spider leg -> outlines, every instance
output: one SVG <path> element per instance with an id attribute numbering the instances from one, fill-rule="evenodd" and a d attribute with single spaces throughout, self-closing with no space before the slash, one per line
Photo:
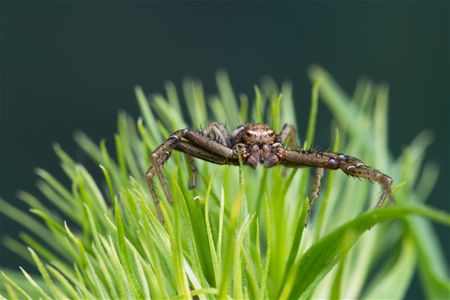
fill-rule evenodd
<path id="1" fill-rule="evenodd" d="M 346 174 L 351 176 L 373 180 L 379 183 L 383 187 L 383 192 L 376 206 L 379 207 L 383 205 L 386 200 L 391 201 L 391 186 L 393 182 L 392 178 L 385 174 L 364 164 L 362 161 L 356 158 L 338 153 L 324 152 L 300 151 L 295 151 L 285 150 L 281 155 L 281 164 L 292 166 L 302 167 L 307 166 L 331 169 L 340 169 Z"/>
<path id="2" fill-rule="evenodd" d="M 233 165 L 238 164 L 238 160 L 230 159 L 219 155 L 213 154 L 188 141 L 180 141 L 176 144 L 175 149 L 185 153 L 192 157 L 194 157 L 213 163 L 222 165 L 229 164 Z"/>
<path id="3" fill-rule="evenodd" d="M 201 133 L 191 129 L 183 129 L 182 132 L 182 137 L 189 141 L 193 144 L 204 150 L 204 151 L 224 158 L 233 160 L 238 158 L 237 152 L 225 145 L 206 136 Z"/>
<path id="4" fill-rule="evenodd" d="M 212 122 L 208 124 L 208 126 L 201 132 L 205 135 L 214 139 L 224 145 L 229 146 L 230 140 L 228 131 L 223 123 L 219 122 Z"/>
<path id="5" fill-rule="evenodd" d="M 190 155 L 212 162 L 219 164 L 237 164 L 238 155 L 236 151 L 210 138 L 205 136 L 201 133 L 190 129 L 183 129 L 175 132 L 164 142 L 157 148 L 151 154 L 152 165 L 146 173 L 147 180 L 152 197 L 154 201 L 158 216 L 163 223 L 164 219 L 160 206 L 160 201 L 154 183 L 154 176 L 156 175 L 160 182 L 167 200 L 172 204 L 172 197 L 168 188 L 167 182 L 162 174 L 161 169 L 170 157 L 173 150 L 175 149 Z M 195 178 L 197 171 L 195 165 L 188 159 L 188 163 L 190 163 Z M 197 179 L 192 179 L 195 184 Z M 182 138 L 188 141 L 181 141 Z"/>
<path id="6" fill-rule="evenodd" d="M 317 200 L 319 196 L 320 192 L 321 185 L 321 181 L 324 175 L 324 169 L 322 168 L 316 168 L 311 187 L 311 192 L 309 202 L 307 220 L 307 224 L 310 217 L 310 215 Z"/>
<path id="7" fill-rule="evenodd" d="M 294 150 L 298 149 L 296 133 L 296 130 L 294 126 L 290 124 L 285 124 L 281 130 L 278 136 L 277 141 L 285 146 L 289 146 L 289 149 Z"/>
<path id="8" fill-rule="evenodd" d="M 375 207 L 381 207 L 387 199 L 389 203 L 392 203 L 391 186 L 393 182 L 392 178 L 385 174 L 377 170 L 372 168 L 365 165 L 361 162 L 345 162 L 340 164 L 340 169 L 348 175 L 356 177 L 369 179 L 377 182 L 383 187 L 383 191 Z"/>
<path id="9" fill-rule="evenodd" d="M 198 174 L 198 170 L 195 162 L 192 156 L 187 154 L 185 154 L 185 160 L 187 164 L 187 165 L 191 170 L 189 184 L 189 189 L 193 189 L 197 186 Z"/>
<path id="10" fill-rule="evenodd" d="M 197 185 L 198 175 L 198 171 L 195 162 L 193 158 L 194 157 L 210 162 L 221 165 L 228 164 L 232 164 L 237 165 L 239 164 L 238 160 L 230 160 L 224 157 L 216 155 L 210 153 L 187 141 L 180 141 L 176 144 L 175 149 L 185 153 L 186 160 L 188 165 L 192 171 L 192 175 L 191 182 L 188 189 L 194 189 Z"/>
<path id="11" fill-rule="evenodd" d="M 277 141 L 278 142 L 292 150 L 297 150 L 298 148 L 297 142 L 296 129 L 293 125 L 286 123 L 281 130 L 278 136 Z M 281 174 L 284 178 L 287 174 L 287 169 L 284 167 Z"/>
<path id="12" fill-rule="evenodd" d="M 217 164 L 223 165 L 226 164 L 233 164 L 237 165 L 238 161 L 236 160 L 232 161 L 228 160 L 224 157 L 212 154 L 187 141 L 180 141 L 175 145 L 175 149 L 185 153 L 186 161 L 188 165 L 192 171 L 192 175 L 191 182 L 188 189 L 192 189 L 197 186 L 198 172 L 195 162 L 194 157 L 207 161 Z"/>
<path id="13" fill-rule="evenodd" d="M 150 192 L 154 201 L 155 207 L 157 211 L 158 216 L 161 222 L 164 222 L 164 218 L 161 210 L 159 198 L 157 194 L 156 189 L 154 182 L 154 176 L 156 175 L 160 182 L 163 189 L 165 195 L 169 203 L 172 203 L 172 198 L 170 193 L 168 189 L 168 185 L 161 172 L 161 168 L 167 161 L 170 158 L 172 150 L 173 150 L 179 138 L 181 137 L 182 131 L 177 131 L 168 139 L 157 148 L 153 152 L 151 155 L 152 165 L 146 173 L 147 182 L 149 187 Z"/>
<path id="14" fill-rule="evenodd" d="M 212 122 L 201 132 L 205 135 L 210 138 L 212 138 L 216 141 L 224 145 L 228 145 L 229 141 L 229 135 L 225 125 L 220 122 Z M 194 189 L 197 185 L 198 175 L 198 171 L 195 162 L 190 155 L 185 155 L 186 161 L 188 166 L 191 170 L 191 177 L 189 187 L 189 189 Z M 186 151 L 176 149 L 187 153 L 191 151 L 198 152 L 198 148 L 194 149 L 192 145 L 190 145 Z"/>
<path id="15" fill-rule="evenodd" d="M 392 178 L 378 170 L 368 166 L 362 161 L 357 158 L 350 156 L 345 155 L 340 153 L 324 152 L 324 155 L 327 155 L 333 159 L 340 161 L 339 168 L 348 175 L 355 177 L 368 179 L 376 182 L 383 187 L 383 192 L 380 197 L 379 201 L 377 203 L 376 207 L 382 206 L 387 199 L 388 203 L 393 203 L 391 192 L 391 186 L 393 182 Z"/>

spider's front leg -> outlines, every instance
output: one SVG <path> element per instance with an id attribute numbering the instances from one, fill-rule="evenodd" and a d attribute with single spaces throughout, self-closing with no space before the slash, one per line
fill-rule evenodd
<path id="1" fill-rule="evenodd" d="M 236 164 L 237 158 L 237 154 L 229 147 L 209 137 L 204 134 L 191 129 L 183 129 L 175 132 L 151 154 L 152 165 L 146 173 L 147 180 L 152 197 L 154 201 L 158 216 L 163 223 L 164 220 L 160 206 L 160 201 L 154 183 L 154 175 L 158 177 L 166 197 L 171 204 L 172 198 L 167 183 L 162 174 L 161 169 L 170 157 L 173 149 L 183 152 L 189 156 L 188 163 L 192 169 L 193 174 L 195 179 L 197 171 L 191 156 L 193 156 L 217 164 Z M 192 183 L 196 183 L 194 178 Z"/>
<path id="2" fill-rule="evenodd" d="M 366 165 L 360 160 L 356 158 L 349 156 L 341 154 L 331 153 L 324 153 L 333 157 L 339 161 L 339 168 L 348 175 L 361 178 L 364 178 L 378 182 L 383 188 L 383 192 L 380 197 L 377 203 L 376 207 L 381 207 L 386 200 L 390 203 L 392 203 L 391 186 L 393 182 L 391 177 L 377 170 Z"/>
<path id="3" fill-rule="evenodd" d="M 161 169 L 170 157 L 172 152 L 176 145 L 178 141 L 182 136 L 182 129 L 174 133 L 163 143 L 159 147 L 155 149 L 151 155 L 152 165 L 146 173 L 146 176 L 151 195 L 154 201 L 157 212 L 159 218 L 163 223 L 164 219 L 160 205 L 160 201 L 156 191 L 156 188 L 154 182 L 154 176 L 156 175 L 160 182 L 167 200 L 172 204 L 172 198 L 170 192 L 169 192 L 167 183 L 162 174 Z"/>
<path id="4" fill-rule="evenodd" d="M 356 158 L 342 154 L 327 152 L 303 151 L 296 151 L 284 150 L 282 157 L 282 164 L 292 167 L 303 167 L 307 166 L 311 167 L 331 169 L 333 170 L 340 169 L 348 175 L 356 177 L 369 179 L 377 182 L 383 187 L 383 192 L 377 204 L 377 207 L 382 206 L 386 200 L 392 201 L 391 192 L 391 186 L 393 182 L 391 177 L 377 170 L 367 166 L 360 160 Z M 314 187 L 317 186 L 317 194 L 321 184 L 317 184 L 322 176 L 316 176 L 313 185 L 313 192 L 311 198 L 314 198 Z"/>
<path id="5" fill-rule="evenodd" d="M 198 148 L 191 145 L 181 145 L 179 150 L 183 152 L 188 153 L 192 152 L 194 154 L 186 154 L 185 156 L 187 165 L 191 170 L 191 177 L 189 185 L 189 189 L 193 189 L 197 186 L 198 180 L 198 170 L 195 161 L 192 156 L 208 156 L 208 154 L 203 152 Z M 202 134 L 211 139 L 225 146 L 227 146 L 229 142 L 229 135 L 225 125 L 219 122 L 210 122 L 206 128 L 202 130 Z M 214 157 L 212 162 L 217 163 L 217 160 L 222 161 L 222 158 Z"/>

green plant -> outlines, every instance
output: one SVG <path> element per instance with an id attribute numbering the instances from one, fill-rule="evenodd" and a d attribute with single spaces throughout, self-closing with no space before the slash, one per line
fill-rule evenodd
<path id="1" fill-rule="evenodd" d="M 8 237 L 3 241 L 14 252 L 35 263 L 41 275 L 32 275 L 21 269 L 24 276 L 10 270 L 2 271 L 1 293 L 10 298 L 72 298 L 76 299 L 109 298 L 227 298 L 355 298 L 403 298 L 417 266 L 426 296 L 432 298 L 447 296 L 450 290 L 446 264 L 428 219 L 450 225 L 450 215 L 421 204 L 428 196 L 437 177 L 436 166 L 429 164 L 422 166 L 425 150 L 430 140 L 428 133 L 422 133 L 395 159 L 389 152 L 387 138 L 387 87 L 369 82 L 359 84 L 352 99 L 342 92 L 326 72 L 318 67 L 312 67 L 309 73 L 313 82 L 312 105 L 304 146 L 313 145 L 318 99 L 322 98 L 335 117 L 334 150 L 356 154 L 368 163 L 382 169 L 402 183 L 394 187 L 396 206 L 372 209 L 378 197 L 379 187 L 353 180 L 338 172 L 330 172 L 308 228 L 303 227 L 307 209 L 308 169 L 289 170 L 284 177 L 282 168 L 253 170 L 198 162 L 201 179 L 200 185 L 194 190 L 188 190 L 187 168 L 178 152 L 164 170 L 174 197 L 173 207 L 163 201 L 162 208 L 167 217 L 164 226 L 159 222 L 143 175 L 150 164 L 149 154 L 170 132 L 187 126 L 174 84 L 166 83 L 166 96 L 157 94 L 147 98 L 138 86 L 136 93 L 142 116 L 136 123 L 124 112 L 119 113 L 118 132 L 114 138 L 116 156 L 112 158 L 104 140 L 98 146 L 82 133 L 76 133 L 76 139 L 83 150 L 99 165 L 105 179 L 97 184 L 83 165 L 78 164 L 57 145 L 55 151 L 71 184 L 68 188 L 43 169 L 36 170 L 41 180 L 38 186 L 44 198 L 52 203 L 55 209 L 46 208 L 35 196 L 22 192 L 18 197 L 29 205 L 32 216 L 1 200 L 0 210 L 27 228 L 18 241 Z M 209 115 L 231 126 L 252 120 L 269 122 L 277 131 L 285 121 L 296 125 L 291 84 L 285 83 L 279 88 L 272 80 L 266 80 L 261 87 L 255 87 L 255 98 L 252 107 L 246 95 L 236 97 L 225 73 L 219 72 L 217 76 L 218 94 L 207 101 L 201 83 L 195 80 L 184 80 L 183 91 L 192 127 L 199 128 L 207 124 Z"/>

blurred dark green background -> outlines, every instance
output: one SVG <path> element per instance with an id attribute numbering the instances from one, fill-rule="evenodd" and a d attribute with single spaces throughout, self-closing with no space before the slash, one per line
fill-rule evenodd
<path id="1" fill-rule="evenodd" d="M 220 67 L 228 71 L 235 90 L 253 95 L 253 84 L 258 82 L 262 75 L 271 75 L 278 81 L 289 79 L 293 80 L 297 111 L 300 121 L 300 132 L 306 128 L 311 87 L 306 72 L 309 65 L 316 62 L 326 68 L 351 95 L 357 79 L 363 76 L 379 81 L 386 81 L 390 86 L 390 144 L 395 155 L 423 129 L 432 129 L 436 139 L 429 149 L 427 161 L 436 161 L 441 167 L 441 177 L 428 203 L 449 211 L 449 177 L 450 25 L 449 21 L 450 7 L 447 1 L 429 3 L 415 2 L 388 3 L 324 2 L 317 3 L 307 2 L 299 4 L 288 2 L 277 4 L 224 2 L 213 4 L 198 2 L 165 4 L 161 2 L 149 3 L 137 1 L 126 3 L 118 1 L 72 2 L 61 4 L 52 1 L 22 2 L 2 1 L 1 9 L 0 196 L 18 206 L 15 191 L 22 189 L 36 193 L 34 168 L 39 166 L 61 176 L 51 145 L 56 142 L 82 162 L 87 160 L 77 148 L 72 138 L 74 130 L 81 129 L 96 140 L 106 137 L 110 142 L 114 133 L 117 110 L 124 109 L 136 117 L 138 110 L 133 91 L 135 84 L 141 84 L 146 92 L 162 92 L 164 80 L 171 79 L 179 86 L 184 75 L 191 75 L 203 80 L 206 90 L 214 93 L 214 72 Z M 317 148 L 328 147 L 330 116 L 322 105 L 319 114 Z M 23 263 L 0 245 L 0 266 L 14 268 Z M 19 230 L 14 223 L 0 215 L 0 235 L 15 235 Z M 443 244 L 448 242 L 448 228 L 438 227 Z"/>

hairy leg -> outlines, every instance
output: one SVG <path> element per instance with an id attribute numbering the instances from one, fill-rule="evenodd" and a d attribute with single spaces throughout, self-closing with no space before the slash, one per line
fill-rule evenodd
<path id="1" fill-rule="evenodd" d="M 282 154 L 281 160 L 283 165 L 302 167 L 306 166 L 330 169 L 340 169 L 347 174 L 354 177 L 365 178 L 378 182 L 383 187 L 383 192 L 377 204 L 377 207 L 382 206 L 386 200 L 391 201 L 391 186 L 393 182 L 392 178 L 385 174 L 377 170 L 367 166 L 360 160 L 354 157 L 349 156 L 337 153 L 326 152 L 296 151 L 285 150 Z"/>
<path id="2" fill-rule="evenodd" d="M 226 158 L 219 155 L 213 154 L 207 151 L 188 141 L 180 141 L 176 144 L 175 149 L 187 154 L 189 154 L 189 156 L 194 157 L 213 163 L 222 165 L 227 164 L 234 164 L 234 160 L 230 160 Z"/>
<path id="3" fill-rule="evenodd" d="M 225 145 L 209 137 L 208 137 L 201 133 L 194 130 L 188 129 L 184 129 L 182 132 L 182 137 L 205 151 L 212 154 L 229 159 L 237 158 L 235 153 L 232 149 Z"/>
<path id="4" fill-rule="evenodd" d="M 210 122 L 206 128 L 201 131 L 206 136 L 228 147 L 229 141 L 229 135 L 225 125 L 220 122 Z M 188 167 L 192 170 L 191 175 L 192 177 L 190 181 L 189 188 L 192 189 L 197 186 L 198 173 L 195 161 L 190 155 L 185 155 L 186 160 Z M 189 151 L 193 151 L 197 153 L 202 152 L 197 148 L 193 149 L 192 145 L 187 145 L 185 150 L 177 149 L 184 152 L 189 153 Z M 208 153 L 203 153 L 202 156 L 208 156 Z M 222 159 L 218 158 L 217 161 Z"/>
<path id="5" fill-rule="evenodd" d="M 383 188 L 383 192 L 376 206 L 379 207 L 383 205 L 385 201 L 392 202 L 391 190 L 391 186 L 393 182 L 392 178 L 378 170 L 368 166 L 362 161 L 354 157 L 338 153 L 331 153 L 325 152 L 325 154 L 341 162 L 339 168 L 348 175 L 361 178 L 364 178 L 378 182 Z"/>
<path id="6" fill-rule="evenodd" d="M 278 142 L 284 146 L 287 147 L 292 150 L 297 150 L 298 148 L 297 142 L 296 129 L 293 125 L 285 123 L 278 136 L 277 141 Z M 284 177 L 287 175 L 287 170 L 285 167 L 282 171 L 281 175 Z"/>
<path id="7" fill-rule="evenodd" d="M 158 216 L 163 223 L 164 220 L 160 206 L 160 201 L 154 183 L 154 176 L 156 175 L 160 182 L 167 200 L 172 204 L 172 198 L 167 183 L 162 174 L 161 169 L 170 157 L 173 150 L 175 149 L 185 153 L 189 156 L 191 155 L 218 164 L 236 164 L 237 158 L 237 153 L 223 144 L 204 136 L 203 134 L 190 129 L 183 129 L 175 132 L 151 154 L 152 165 L 146 173 L 146 176 L 150 191 L 154 201 Z M 192 183 L 196 183 L 196 178 L 197 171 L 191 156 L 188 161 L 193 172 L 193 176 Z M 183 137 L 187 141 L 182 140 Z"/>
<path id="8" fill-rule="evenodd" d="M 296 133 L 296 130 L 294 126 L 290 124 L 285 124 L 280 132 L 278 136 L 277 142 L 281 143 L 283 146 L 287 146 L 292 150 L 296 150 L 298 149 Z"/>
<path id="9" fill-rule="evenodd" d="M 181 135 L 181 131 L 177 131 L 168 139 L 153 151 L 151 155 L 152 165 L 146 173 L 147 181 L 151 195 L 154 201 L 155 206 L 159 219 L 164 223 L 164 218 L 161 210 L 159 198 L 157 194 L 156 189 L 154 182 L 154 176 L 156 175 L 160 182 L 167 200 L 171 203 L 172 199 L 171 195 L 168 189 L 167 183 L 164 178 L 161 172 L 161 168 L 167 161 L 170 158 L 172 150 L 173 150 L 178 140 Z"/>
<path id="10" fill-rule="evenodd" d="M 197 186 L 198 172 L 195 162 L 194 157 L 217 164 L 223 165 L 225 164 L 238 165 L 238 160 L 230 160 L 220 156 L 216 155 L 210 153 L 187 141 L 180 141 L 175 145 L 175 149 L 185 153 L 185 156 L 188 167 L 191 168 L 192 174 L 192 179 L 191 177 L 189 188 L 192 189 Z"/>
<path id="11" fill-rule="evenodd" d="M 188 188 L 190 189 L 194 189 L 197 185 L 198 175 L 198 170 L 195 161 L 191 155 L 186 154 L 184 155 L 187 166 L 191 171 L 189 175 L 190 175 L 189 184 Z"/>
<path id="12" fill-rule="evenodd" d="M 309 201 L 308 214 L 308 220 L 310 216 L 310 215 L 317 200 L 319 196 L 320 192 L 321 185 L 321 181 L 324 175 L 324 169 L 322 168 L 316 168 L 311 187 L 311 192 Z"/>
<path id="13" fill-rule="evenodd" d="M 203 134 L 219 142 L 224 145 L 229 146 L 230 144 L 230 140 L 228 131 L 223 123 L 219 122 L 212 122 L 208 124 L 208 125 L 203 131 L 202 129 Z"/>
<path id="14" fill-rule="evenodd" d="M 360 163 L 355 164 L 351 163 L 341 163 L 340 169 L 344 171 L 348 175 L 356 177 L 365 178 L 376 181 L 383 187 L 383 191 L 381 196 L 377 203 L 376 207 L 381 207 L 385 201 L 392 202 L 391 190 L 391 186 L 393 182 L 392 178 L 377 170 Z"/>

